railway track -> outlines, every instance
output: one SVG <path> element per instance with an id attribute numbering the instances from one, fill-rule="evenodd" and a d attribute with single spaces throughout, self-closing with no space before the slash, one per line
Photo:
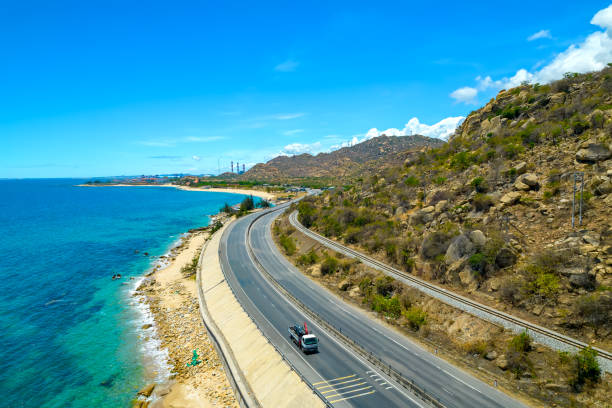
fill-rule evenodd
<path id="1" fill-rule="evenodd" d="M 500 311 L 469 299 L 392 267 L 316 233 L 303 226 L 297 219 L 297 211 L 293 211 L 289 217 L 290 223 L 301 232 L 329 248 L 350 257 L 358 259 L 362 262 L 390 276 L 397 278 L 418 289 L 454 307 L 458 307 L 467 312 L 494 323 L 499 324 L 516 332 L 527 331 L 537 341 L 562 351 L 574 351 L 586 348 L 588 344 L 535 324 Z M 608 372 L 612 372 L 612 353 L 599 348 L 593 348 L 597 353 L 601 368 Z"/>

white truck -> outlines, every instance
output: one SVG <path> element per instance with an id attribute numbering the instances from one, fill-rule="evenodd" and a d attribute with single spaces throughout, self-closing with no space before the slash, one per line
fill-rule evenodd
<path id="1" fill-rule="evenodd" d="M 290 337 L 293 341 L 300 349 L 306 353 L 311 353 L 318 352 L 318 338 L 313 334 L 308 332 L 308 328 L 305 322 L 303 326 L 297 324 L 289 327 L 288 329 Z"/>

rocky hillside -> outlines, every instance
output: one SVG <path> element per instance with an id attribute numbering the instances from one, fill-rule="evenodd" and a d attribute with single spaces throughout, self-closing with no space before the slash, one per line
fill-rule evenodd
<path id="1" fill-rule="evenodd" d="M 548 85 L 526 85 L 501 92 L 482 108 L 471 113 L 447 144 L 407 158 L 402 165 L 368 173 L 354 183 L 299 204 L 301 222 L 313 229 L 358 248 L 421 277 L 439 283 L 485 303 L 608 349 L 612 349 L 612 139 L 612 67 L 599 72 L 581 75 L 571 75 Z M 574 175 L 584 174 L 582 225 L 579 220 L 580 194 L 576 195 L 575 227 L 572 223 Z"/>
<path id="2" fill-rule="evenodd" d="M 265 180 L 274 181 L 305 178 L 345 178 L 354 174 L 369 163 L 385 161 L 387 165 L 399 164 L 402 157 L 399 153 L 421 149 L 425 147 L 440 147 L 444 142 L 437 139 L 416 135 L 399 137 L 380 136 L 349 147 L 345 147 L 330 153 L 321 153 L 315 156 L 308 154 L 303 154 L 295 156 L 279 156 L 265 163 L 261 163 L 256 165 L 239 178 L 246 180 Z"/>

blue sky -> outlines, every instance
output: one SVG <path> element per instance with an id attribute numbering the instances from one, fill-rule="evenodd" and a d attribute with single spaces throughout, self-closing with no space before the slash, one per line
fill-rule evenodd
<path id="1" fill-rule="evenodd" d="M 556 1 L 516 1 L 506 8 L 487 2 L 436 2 L 435 6 L 421 2 L 301 2 L 172 2 L 77 1 L 75 2 L 4 2 L 0 16 L 0 144 L 0 177 L 80 177 L 181 172 L 214 173 L 228 169 L 230 160 L 252 165 L 280 154 L 325 151 L 382 134 L 422 133 L 442 137 L 466 115 L 486 101 L 500 89 L 524 80 L 546 82 L 568 71 L 589 71 L 612 61 L 612 8 L 609 1 L 560 2 Z"/>

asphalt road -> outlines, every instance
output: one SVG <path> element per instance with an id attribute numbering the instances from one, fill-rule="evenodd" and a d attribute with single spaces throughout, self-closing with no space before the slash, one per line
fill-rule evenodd
<path id="1" fill-rule="evenodd" d="M 220 251 L 223 270 L 229 283 L 243 306 L 274 345 L 327 400 L 332 406 L 379 407 L 404 407 L 427 406 L 416 397 L 394 383 L 379 371 L 318 327 L 309 324 L 320 339 L 320 353 L 311 355 L 303 355 L 288 338 L 287 328 L 290 324 L 309 320 L 280 294 L 261 274 L 249 256 L 246 246 L 247 230 L 256 215 L 251 215 L 237 221 L 223 235 Z M 363 312 L 323 289 L 304 276 L 279 253 L 271 238 L 270 225 L 279 212 L 274 210 L 253 223 L 250 243 L 255 255 L 266 270 L 290 293 L 345 334 L 441 401 L 446 407 L 525 407 L 522 404 L 418 347 L 403 336 L 379 323 Z"/>

